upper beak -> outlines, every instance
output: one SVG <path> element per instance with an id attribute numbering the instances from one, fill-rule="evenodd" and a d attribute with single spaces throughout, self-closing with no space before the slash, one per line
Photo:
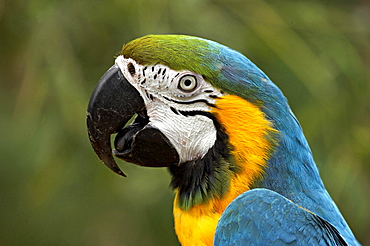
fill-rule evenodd
<path id="1" fill-rule="evenodd" d="M 110 138 L 111 134 L 116 133 L 124 127 L 124 126 L 135 113 L 144 109 L 145 105 L 143 100 L 139 93 L 126 79 L 120 69 L 117 65 L 113 65 L 102 77 L 98 83 L 89 101 L 87 112 L 87 124 L 90 141 L 95 152 L 103 163 L 113 171 L 119 175 L 126 176 L 120 169 L 116 163 L 112 155 L 112 150 Z"/>

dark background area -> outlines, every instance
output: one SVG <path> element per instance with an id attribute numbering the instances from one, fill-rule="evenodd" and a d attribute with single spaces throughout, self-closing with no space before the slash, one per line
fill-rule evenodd
<path id="1" fill-rule="evenodd" d="M 370 5 L 368 1 L 345 0 L 337 1 L 322 0 L 296 1 L 250 0 L 161 0 L 155 1 L 103 0 L 99 1 L 51 0 L 2 0 L 0 4 L 0 189 L 0 245 L 179 245 L 173 229 L 172 206 L 173 194 L 169 187 L 170 177 L 166 169 L 150 169 L 119 162 L 128 178 L 123 178 L 113 173 L 98 160 L 89 143 L 85 123 L 87 103 L 98 80 L 113 63 L 115 56 L 125 42 L 144 35 L 172 33 L 194 35 L 217 41 L 241 52 L 253 61 L 283 90 L 300 122 L 311 146 L 324 183 L 360 242 L 365 245 L 370 245 L 370 179 L 370 79 L 370 16 Z"/>

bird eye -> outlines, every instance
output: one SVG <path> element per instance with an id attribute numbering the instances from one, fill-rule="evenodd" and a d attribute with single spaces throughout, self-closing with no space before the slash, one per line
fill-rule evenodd
<path id="1" fill-rule="evenodd" d="M 179 81 L 178 88 L 179 89 L 185 92 L 189 92 L 193 91 L 196 87 L 197 85 L 197 81 L 195 77 L 191 75 L 186 75 L 182 77 L 181 77 Z"/>

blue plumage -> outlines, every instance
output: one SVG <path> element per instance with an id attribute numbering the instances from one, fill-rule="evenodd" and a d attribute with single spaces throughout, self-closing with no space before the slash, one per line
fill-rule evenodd
<path id="1" fill-rule="evenodd" d="M 335 227 L 320 217 L 303 209 L 276 192 L 265 189 L 254 189 L 244 193 L 232 202 L 224 213 L 221 218 L 216 232 L 215 245 L 288 245 L 348 245 Z"/>
<path id="2" fill-rule="evenodd" d="M 269 220 L 275 221 L 280 217 L 281 226 L 288 227 L 293 226 L 290 213 L 285 213 L 283 217 L 277 211 L 283 203 L 276 203 L 268 205 L 259 204 L 264 195 L 268 195 L 269 199 L 279 195 L 281 199 L 288 199 L 292 201 L 290 210 L 301 215 L 308 213 L 299 222 L 302 226 L 313 222 L 306 217 L 323 218 L 327 225 L 333 225 L 350 245 L 359 245 L 337 207 L 326 190 L 321 180 L 309 146 L 303 134 L 300 124 L 292 112 L 285 97 L 278 87 L 253 63 L 240 53 L 218 44 L 210 43 L 217 50 L 212 58 L 220 72 L 218 79 L 213 83 L 231 94 L 237 95 L 259 106 L 269 121 L 273 122 L 273 127 L 279 131 L 278 145 L 268 162 L 264 178 L 254 183 L 254 188 L 264 188 L 272 191 L 256 190 L 246 192 L 227 209 L 220 223 L 216 238 L 220 239 L 227 235 L 222 230 L 227 228 L 235 230 L 227 232 L 234 237 L 244 240 L 248 240 L 248 233 L 243 234 L 242 225 L 248 217 L 245 206 L 259 211 L 270 210 Z M 257 229 L 254 224 L 245 225 L 255 236 L 254 229 L 265 231 L 269 226 L 265 223 L 266 227 L 260 225 Z M 296 204 L 316 214 L 313 215 L 303 210 L 298 213 Z M 264 235 L 263 240 L 272 240 L 273 233 Z M 319 233 L 320 223 L 311 228 Z M 298 237 L 304 237 L 304 232 L 296 231 Z M 233 223 L 230 228 L 222 223 Z M 226 219 L 232 215 L 236 215 L 234 219 Z M 286 242 L 290 238 L 287 233 Z M 260 217 L 255 217 L 255 223 Z M 243 204 L 247 201 L 252 204 Z M 282 243 L 284 238 L 281 234 Z M 279 232 L 283 233 L 282 228 Z M 327 245 L 336 245 L 328 243 Z M 263 243 L 259 245 L 267 245 Z"/>

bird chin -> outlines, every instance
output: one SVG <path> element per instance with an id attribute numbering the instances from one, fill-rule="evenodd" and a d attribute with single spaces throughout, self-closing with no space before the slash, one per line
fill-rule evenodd
<path id="1" fill-rule="evenodd" d="M 127 162 L 142 166 L 153 167 L 166 167 L 179 164 L 179 155 L 166 136 L 158 129 L 148 124 L 149 120 L 145 112 L 140 112 L 133 123 L 121 129 L 115 137 L 113 154 L 117 157 Z"/>

